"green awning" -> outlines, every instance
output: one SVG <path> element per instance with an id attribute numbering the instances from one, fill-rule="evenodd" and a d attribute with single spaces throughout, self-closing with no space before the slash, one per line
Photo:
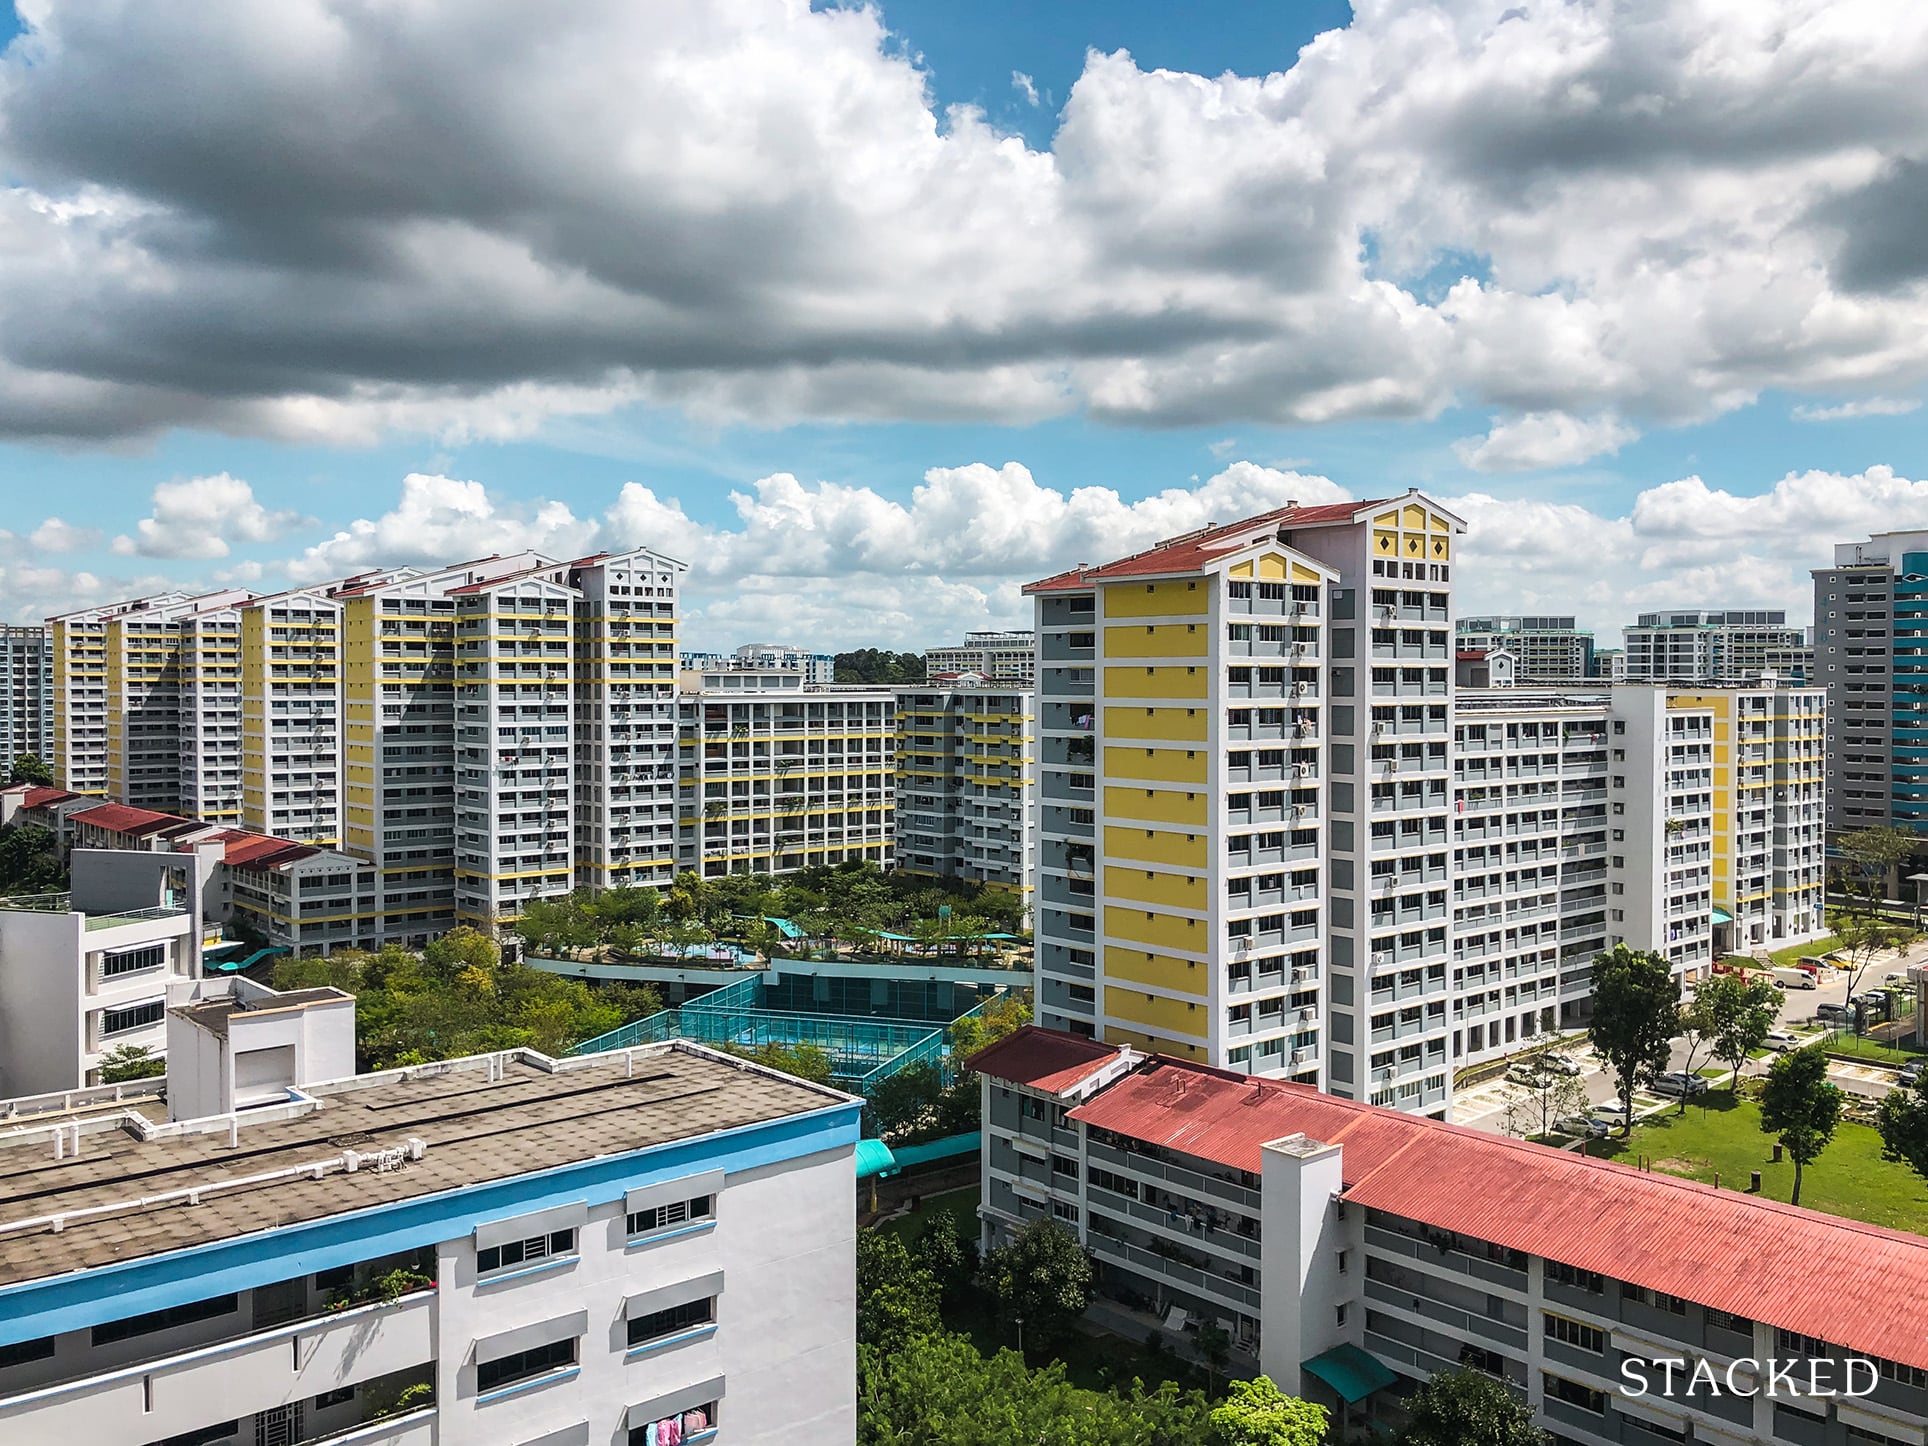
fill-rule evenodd
<path id="1" fill-rule="evenodd" d="M 1356 1404 L 1374 1392 L 1395 1383 L 1397 1378 L 1394 1372 L 1376 1358 L 1357 1346 L 1342 1344 L 1303 1362 L 1302 1368 L 1334 1390 L 1348 1404 Z"/>
<path id="2" fill-rule="evenodd" d="M 1717 924 L 1732 924 L 1733 916 L 1728 912 L 1716 906 L 1712 910 L 1712 923 Z"/>
<path id="3" fill-rule="evenodd" d="M 872 1138 L 859 1140 L 855 1152 L 856 1175 L 859 1179 L 894 1171 L 896 1167 L 896 1161 L 890 1148 L 882 1140 Z"/>

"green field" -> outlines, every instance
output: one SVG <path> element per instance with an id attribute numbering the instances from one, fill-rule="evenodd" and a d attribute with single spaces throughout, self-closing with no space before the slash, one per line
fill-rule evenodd
<path id="1" fill-rule="evenodd" d="M 1900 1065 L 1922 1057 L 1922 1051 L 1896 1048 L 1846 1033 L 1839 1033 L 1821 1037 L 1828 1054 L 1846 1055 L 1876 1063 Z"/>
<path id="2" fill-rule="evenodd" d="M 907 1214 L 881 1223 L 877 1229 L 900 1236 L 908 1246 L 923 1230 L 930 1219 L 939 1214 L 949 1214 L 955 1219 L 960 1236 L 967 1241 L 976 1242 L 979 1234 L 979 1223 L 975 1212 L 979 1201 L 979 1188 L 974 1185 L 967 1188 L 922 1198 L 916 1207 Z"/>
<path id="3" fill-rule="evenodd" d="M 1786 1202 L 1792 1190 L 1793 1162 L 1771 1163 L 1773 1141 L 1759 1130 L 1759 1108 L 1749 1100 L 1737 1101 L 1725 1090 L 1712 1090 L 1690 1105 L 1684 1116 L 1670 1111 L 1637 1124 L 1630 1140 L 1594 1141 L 1591 1152 L 1631 1164 L 1644 1155 L 1654 1169 L 1713 1183 L 1746 1191 L 1752 1169 L 1763 1172 L 1763 1197 Z M 1880 1136 L 1873 1128 L 1843 1122 L 1827 1149 L 1804 1171 L 1802 1206 L 1882 1226 L 1928 1234 L 1928 1182 L 1905 1166 L 1882 1160 Z"/>

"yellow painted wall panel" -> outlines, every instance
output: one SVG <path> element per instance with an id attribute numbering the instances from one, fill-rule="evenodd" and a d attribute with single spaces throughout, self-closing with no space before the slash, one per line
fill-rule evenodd
<path id="1" fill-rule="evenodd" d="M 1105 906 L 1103 932 L 1109 937 L 1135 941 L 1153 948 L 1192 953 L 1205 953 L 1209 947 L 1210 927 L 1203 921 L 1128 907 Z"/>
<path id="2" fill-rule="evenodd" d="M 1104 829 L 1104 848 L 1108 859 L 1148 862 L 1179 868 L 1204 869 L 1209 856 L 1207 842 L 1203 834 L 1187 834 L 1161 830 L 1107 825 Z"/>
<path id="3" fill-rule="evenodd" d="M 1207 695 L 1209 672 L 1204 666 L 1171 665 L 1115 666 L 1104 668 L 1104 685 L 1107 696 L 1120 698 L 1131 697 L 1162 699 L 1171 698 L 1204 700 Z"/>
<path id="4" fill-rule="evenodd" d="M 1205 1058 L 1206 1047 L 1203 1043 L 1166 1039 L 1121 1026 L 1107 1024 L 1104 1030 L 1105 1043 L 1116 1045 L 1130 1045 L 1144 1053 L 1156 1052 L 1193 1059 Z"/>
<path id="5" fill-rule="evenodd" d="M 1205 880 L 1201 877 L 1109 865 L 1105 871 L 1105 888 L 1108 895 L 1161 907 L 1204 912 L 1209 905 Z"/>
<path id="6" fill-rule="evenodd" d="M 1104 968 L 1107 985 L 1122 982 L 1195 997 L 1202 1001 L 1208 997 L 1207 965 L 1196 961 L 1176 958 L 1153 951 L 1110 946 L 1104 950 Z"/>
<path id="7" fill-rule="evenodd" d="M 1209 1016 L 1208 1008 L 1199 1003 L 1176 1000 L 1129 990 L 1108 988 L 1106 995 L 1106 1014 L 1129 1023 L 1156 1030 L 1163 1030 L 1201 1040 L 1205 1039 Z"/>
<path id="8" fill-rule="evenodd" d="M 1107 619 L 1126 617 L 1186 616 L 1205 613 L 1209 606 L 1209 591 L 1205 582 L 1198 579 L 1177 579 L 1152 583 L 1122 582 L 1103 586 L 1103 612 Z"/>
<path id="9" fill-rule="evenodd" d="M 1208 719 L 1204 709 L 1149 706 L 1107 706 L 1103 711 L 1104 733 L 1109 738 L 1136 738 L 1203 743 L 1207 737 Z"/>
<path id="10" fill-rule="evenodd" d="M 1122 745 L 1107 745 L 1104 751 L 1104 768 L 1107 779 L 1118 780 L 1140 779 L 1149 781 L 1205 784 L 1208 776 L 1208 760 L 1203 750 Z"/>
<path id="11" fill-rule="evenodd" d="M 1105 818 L 1112 820 L 1140 819 L 1150 822 L 1187 825 L 1203 828 L 1207 820 L 1207 801 L 1205 792 L 1107 786 L 1104 792 Z"/>
<path id="12" fill-rule="evenodd" d="M 1104 656 L 1108 658 L 1127 657 L 1180 658 L 1204 661 L 1208 654 L 1210 635 L 1206 625 L 1191 623 L 1142 624 L 1109 624 L 1104 630 Z"/>

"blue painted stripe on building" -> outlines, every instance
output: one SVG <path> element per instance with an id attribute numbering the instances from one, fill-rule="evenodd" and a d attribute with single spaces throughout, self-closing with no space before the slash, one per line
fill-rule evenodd
<path id="1" fill-rule="evenodd" d="M 585 1200 L 594 1206 L 622 1200 L 626 1191 L 716 1169 L 736 1173 L 858 1143 L 861 1105 L 853 1101 L 798 1115 L 416 1198 L 55 1277 L 0 1287 L 0 1345 L 44 1337 L 460 1238 L 484 1222 Z"/>

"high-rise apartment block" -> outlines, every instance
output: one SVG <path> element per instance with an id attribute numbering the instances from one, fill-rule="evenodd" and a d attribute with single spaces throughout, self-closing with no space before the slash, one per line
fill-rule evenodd
<path id="1" fill-rule="evenodd" d="M 682 652 L 679 660 L 682 671 L 703 673 L 784 671 L 797 673 L 804 684 L 828 686 L 835 681 L 835 656 L 830 654 L 814 653 L 788 645 L 761 643 L 741 645 L 731 653 Z"/>
<path id="2" fill-rule="evenodd" d="M 977 881 L 1005 889 L 1030 903 L 1037 860 L 1035 796 L 1038 738 L 1035 694 L 1030 690 L 971 674 L 931 677 L 926 684 L 896 688 L 896 866 L 902 873 Z"/>
<path id="3" fill-rule="evenodd" d="M 1636 623 L 1624 629 L 1626 681 L 1750 683 L 1769 673 L 1796 683 L 1808 683 L 1813 673 L 1813 648 L 1805 628 L 1788 626 L 1784 610 L 1678 610 L 1640 614 Z"/>
<path id="4" fill-rule="evenodd" d="M 679 700 L 676 867 L 715 876 L 744 871 L 778 873 L 809 866 L 864 860 L 889 869 L 893 858 L 895 703 L 889 690 L 858 687 L 805 687 L 793 669 L 759 675 L 733 670 L 689 677 Z"/>
<path id="5" fill-rule="evenodd" d="M 1928 834 L 1928 530 L 1875 534 L 1868 542 L 1836 545 L 1833 567 L 1814 571 L 1817 681 L 1827 689 L 1830 723 L 1827 745 L 1828 827 L 1837 832 L 1892 825 Z"/>
<path id="6" fill-rule="evenodd" d="M 47 762 L 53 746 L 53 657 L 51 636 L 45 627 L 0 625 L 0 767 L 9 764 L 17 757 L 29 753 Z"/>
<path id="7" fill-rule="evenodd" d="M 1592 631 L 1578 629 L 1574 616 L 1485 616 L 1459 619 L 1456 626 L 1457 644 L 1461 650 L 1488 651 L 1503 649 L 1514 656 L 1517 680 L 1527 683 L 1577 683 L 1593 676 L 1595 651 Z"/>
<path id="8" fill-rule="evenodd" d="M 53 619 L 57 779 L 71 791 L 341 849 L 375 865 L 376 891 L 355 912 L 370 921 L 367 939 L 424 940 L 460 921 L 494 928 L 514 918 L 528 899 L 588 888 L 669 881 L 675 869 L 676 595 L 682 564 L 644 549 L 559 563 L 531 552 L 436 569 L 398 568 L 260 598 L 244 592 L 149 598 Z"/>
<path id="9" fill-rule="evenodd" d="M 967 632 L 963 644 L 929 649 L 924 653 L 927 676 L 940 673 L 974 672 L 991 679 L 1014 681 L 1028 685 L 1035 680 L 1036 655 L 1034 634 L 1027 630 Z"/>
<path id="10" fill-rule="evenodd" d="M 1339 574 L 1294 543 L 1300 521 L 1352 509 L 1285 509 L 1227 527 L 1204 529 L 1101 567 L 1082 567 L 1031 585 L 1038 617 L 1039 885 L 1034 905 L 1039 1017 L 1057 1027 L 1240 1069 L 1323 1082 L 1327 971 L 1326 888 L 1329 590 Z"/>

